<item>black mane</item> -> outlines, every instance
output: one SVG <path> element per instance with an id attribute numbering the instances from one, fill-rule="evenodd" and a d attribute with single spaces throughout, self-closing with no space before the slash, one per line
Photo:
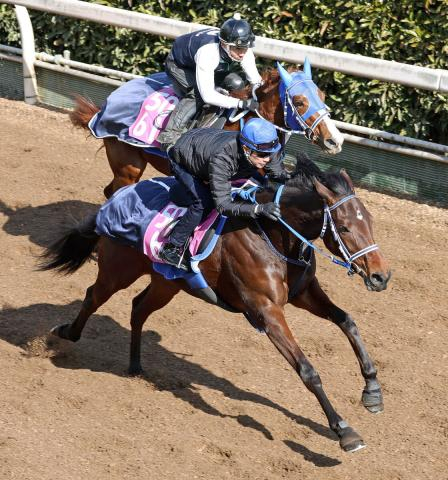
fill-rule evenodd
<path id="1" fill-rule="evenodd" d="M 314 190 L 313 178 L 315 178 L 325 185 L 329 189 L 337 195 L 345 195 L 351 193 L 351 189 L 349 184 L 345 178 L 338 172 L 333 171 L 325 172 L 321 171 L 317 165 L 313 162 L 311 160 L 307 154 L 301 152 L 296 155 L 297 161 L 295 170 L 291 179 L 287 181 L 286 186 L 298 189 L 305 193 L 306 192 Z"/>

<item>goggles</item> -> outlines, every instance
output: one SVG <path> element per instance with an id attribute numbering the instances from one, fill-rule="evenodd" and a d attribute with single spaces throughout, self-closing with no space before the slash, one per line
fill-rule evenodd
<path id="1" fill-rule="evenodd" d="M 266 158 L 272 155 L 273 152 L 269 151 L 263 151 L 251 150 L 251 154 L 253 153 L 259 158 Z"/>
<path id="2" fill-rule="evenodd" d="M 225 42 L 223 39 L 222 42 L 231 47 L 234 47 L 244 49 L 242 48 L 247 49 L 253 47 L 253 40 L 249 39 L 236 39 L 235 41 L 229 42 Z"/>
<path id="3" fill-rule="evenodd" d="M 270 154 L 274 152 L 271 150 L 273 150 L 277 147 L 279 143 L 279 139 L 277 138 L 270 142 L 257 144 L 249 140 L 245 137 L 242 134 L 241 137 L 242 143 L 249 147 L 252 151 L 253 150 L 257 151 L 257 153 L 266 153 Z"/>

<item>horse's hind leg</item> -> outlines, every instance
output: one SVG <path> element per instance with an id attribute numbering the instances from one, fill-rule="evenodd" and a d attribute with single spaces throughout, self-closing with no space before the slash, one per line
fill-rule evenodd
<path id="1" fill-rule="evenodd" d="M 132 248 L 116 244 L 110 240 L 102 238 L 98 246 L 98 275 L 95 283 L 87 289 L 86 294 L 79 313 L 73 322 L 56 326 L 51 331 L 51 333 L 61 338 L 75 342 L 80 339 L 83 329 L 89 317 L 115 293 L 120 290 L 128 287 L 140 277 L 144 272 L 142 265 L 141 258 L 136 258 L 137 255 L 142 255 Z"/>
<path id="2" fill-rule="evenodd" d="M 115 191 L 124 186 L 133 184 L 139 181 L 146 167 L 147 162 L 142 151 L 138 148 L 119 141 L 115 138 L 104 138 L 104 143 L 109 164 L 114 176 L 113 180 L 104 188 L 104 194 L 108 199 Z"/>
<path id="3" fill-rule="evenodd" d="M 154 274 L 152 280 L 151 284 L 133 299 L 131 318 L 131 343 L 130 356 L 129 373 L 132 375 L 140 374 L 142 371 L 140 355 L 141 343 L 141 334 L 143 325 L 150 314 L 163 307 L 177 294 L 180 289 L 176 281 L 166 281 L 158 275 Z"/>
<path id="4" fill-rule="evenodd" d="M 338 435 L 341 448 L 345 451 L 353 452 L 364 447 L 364 442 L 357 432 L 350 427 L 337 413 L 331 404 L 323 389 L 320 377 L 314 368 L 298 346 L 285 320 L 282 308 L 272 304 L 261 309 L 255 316 L 259 321 L 259 325 L 263 327 L 270 340 L 296 371 L 310 392 L 315 395 L 326 415 L 331 429 Z"/>
<path id="5" fill-rule="evenodd" d="M 58 325 L 51 330 L 51 333 L 61 338 L 75 342 L 79 340 L 83 329 L 89 317 L 116 292 L 110 290 L 106 285 L 97 279 L 95 283 L 86 290 L 86 294 L 79 313 L 74 321 L 70 323 Z"/>
<path id="6" fill-rule="evenodd" d="M 361 368 L 361 372 L 365 380 L 365 387 L 362 394 L 362 403 L 371 413 L 378 413 L 384 410 L 383 399 L 380 385 L 377 379 L 377 371 L 361 339 L 358 328 L 350 315 L 335 305 L 321 288 L 315 277 L 307 289 L 290 302 L 299 308 L 303 308 L 318 316 L 329 320 L 334 323 L 342 330 L 349 340 L 355 353 Z"/>

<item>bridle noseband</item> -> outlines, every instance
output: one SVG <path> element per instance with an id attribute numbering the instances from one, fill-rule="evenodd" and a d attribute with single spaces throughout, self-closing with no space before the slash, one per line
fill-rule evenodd
<path id="1" fill-rule="evenodd" d="M 343 261 L 324 251 L 303 236 L 292 227 L 281 217 L 277 220 L 304 244 L 323 256 L 331 260 L 335 264 L 345 267 L 348 271 L 349 276 L 357 273 L 364 277 L 366 273 L 353 262 L 362 256 L 379 249 L 378 244 L 373 244 L 364 248 L 353 254 L 350 253 L 337 231 L 331 212 L 346 202 L 356 198 L 355 193 L 351 193 L 341 199 L 331 206 L 324 204 L 324 214 L 323 225 L 319 236 L 323 239 L 329 224 L 334 239 L 338 246 L 344 259 Z M 302 259 L 292 259 L 285 256 L 279 252 L 270 241 L 268 237 L 261 227 L 258 221 L 256 222 L 262 236 L 276 255 L 288 263 L 298 265 L 302 265 L 308 263 Z M 260 190 L 260 186 L 256 185 L 248 189 L 240 191 L 237 194 L 242 198 L 253 203 L 257 203 L 255 196 L 258 190 Z M 273 202 L 280 206 L 280 198 L 286 185 L 280 185 L 276 192 Z M 305 250 L 301 249 L 302 253 Z"/>
<path id="2" fill-rule="evenodd" d="M 320 234 L 320 238 L 324 237 L 328 225 L 329 225 L 334 239 L 338 245 L 344 260 L 343 262 L 332 255 L 325 252 L 310 241 L 304 237 L 280 217 L 279 222 L 283 224 L 286 228 L 304 243 L 314 250 L 332 261 L 332 262 L 347 268 L 349 276 L 357 273 L 362 275 L 365 273 L 353 262 L 362 256 L 379 249 L 378 244 L 373 244 L 364 248 L 353 254 L 350 253 L 337 231 L 336 226 L 332 217 L 331 212 L 344 203 L 351 200 L 356 197 L 355 193 L 351 193 L 341 199 L 330 207 L 324 203 L 324 215 L 323 226 Z M 278 189 L 275 196 L 274 201 L 277 205 L 280 205 L 280 198 L 283 192 L 285 185 L 281 185 Z"/>
<path id="3" fill-rule="evenodd" d="M 291 84 L 290 86 L 285 88 L 285 92 L 283 102 L 283 111 L 284 123 L 287 128 L 284 128 L 274 124 L 275 128 L 278 130 L 288 134 L 299 134 L 304 135 L 307 140 L 313 141 L 315 136 L 315 131 L 317 127 L 325 117 L 330 116 L 328 107 L 324 104 L 323 108 L 316 109 L 315 111 L 310 112 L 310 106 L 303 116 L 301 115 L 294 104 L 291 97 L 290 90 L 302 83 L 309 82 L 313 85 L 315 85 L 312 79 L 301 79 Z M 288 107 L 290 108 L 300 129 L 292 129 L 288 123 Z M 311 126 L 307 126 L 306 119 L 317 112 L 318 116 Z M 252 97 L 257 100 L 256 92 L 257 86 L 254 86 L 252 93 Z M 261 118 L 265 119 L 257 109 L 256 114 Z"/>
<path id="4" fill-rule="evenodd" d="M 292 133 L 300 133 L 304 134 L 305 138 L 311 141 L 314 139 L 315 134 L 315 130 L 320 123 L 325 117 L 330 116 L 329 110 L 324 103 L 324 107 L 310 113 L 310 105 L 307 110 L 302 116 L 297 109 L 292 100 L 291 90 L 301 84 L 307 82 L 309 82 L 314 85 L 313 81 L 309 79 L 304 80 L 299 80 L 293 83 L 288 87 L 286 89 L 283 107 L 284 121 L 285 125 L 289 127 L 287 118 L 288 114 L 288 104 L 292 110 L 295 119 L 302 129 L 303 130 L 288 130 Z M 318 116 L 311 126 L 307 126 L 306 120 L 317 112 Z"/>
<path id="5" fill-rule="evenodd" d="M 350 254 L 339 234 L 337 228 L 330 213 L 344 203 L 356 197 L 355 192 L 344 197 L 330 207 L 326 203 L 324 206 L 324 217 L 323 226 L 320 234 L 320 238 L 323 238 L 326 232 L 327 226 L 330 225 L 331 231 L 334 239 L 338 245 L 344 259 L 350 266 L 350 271 L 353 273 L 361 273 L 361 269 L 355 264 L 353 262 L 362 256 L 379 249 L 378 244 L 373 244 L 364 248 L 353 254 Z"/>

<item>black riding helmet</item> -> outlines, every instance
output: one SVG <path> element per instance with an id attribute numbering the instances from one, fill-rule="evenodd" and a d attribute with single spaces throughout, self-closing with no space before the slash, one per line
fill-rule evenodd
<path id="1" fill-rule="evenodd" d="M 221 40 L 229 45 L 241 48 L 252 48 L 254 45 L 255 37 L 252 31 L 251 27 L 247 21 L 241 19 L 239 15 L 235 14 L 233 18 L 226 20 L 221 26 L 219 38 Z"/>

